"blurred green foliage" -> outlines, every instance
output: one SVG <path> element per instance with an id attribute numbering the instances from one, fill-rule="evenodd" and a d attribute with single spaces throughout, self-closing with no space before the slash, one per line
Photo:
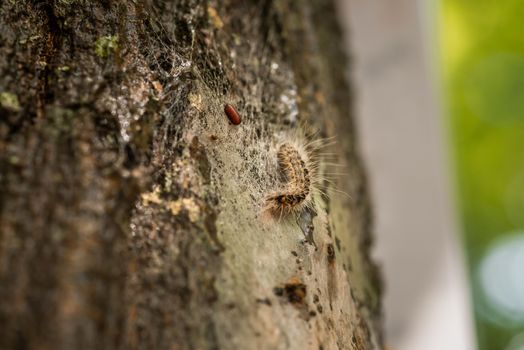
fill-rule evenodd
<path id="1" fill-rule="evenodd" d="M 476 279 L 479 265 L 493 242 L 502 236 L 509 235 L 524 229 L 524 0 L 443 0 L 440 5 L 439 27 L 441 64 L 444 81 L 444 97 L 449 113 L 450 138 L 457 184 L 457 200 L 463 225 L 464 241 L 469 262 L 476 321 L 479 350 L 497 350 L 514 349 L 510 343 L 516 334 L 524 332 L 524 322 L 507 321 L 502 317 L 495 321 L 486 316 L 484 301 Z M 524 280 L 524 266 L 522 266 L 522 277 Z"/>

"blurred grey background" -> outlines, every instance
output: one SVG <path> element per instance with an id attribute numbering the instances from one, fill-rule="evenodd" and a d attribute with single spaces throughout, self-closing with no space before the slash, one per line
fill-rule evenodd
<path id="1" fill-rule="evenodd" d="M 353 86 L 361 149 L 369 176 L 374 207 L 376 243 L 373 256 L 381 265 L 386 286 L 384 300 L 386 344 L 390 350 L 473 350 L 475 346 L 468 290 L 451 195 L 444 123 L 438 103 L 438 75 L 434 68 L 437 64 L 435 51 L 437 37 L 433 30 L 437 14 L 434 3 L 418 0 L 339 0 L 340 18 L 345 31 L 347 48 L 352 61 L 350 77 Z"/>

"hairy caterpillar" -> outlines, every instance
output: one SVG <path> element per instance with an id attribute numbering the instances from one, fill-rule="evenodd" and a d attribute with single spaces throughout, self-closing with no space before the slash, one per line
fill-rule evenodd
<path id="1" fill-rule="evenodd" d="M 326 139 L 318 139 L 308 143 L 303 142 L 302 138 L 297 138 L 292 141 L 285 141 L 280 144 L 277 150 L 277 162 L 279 171 L 283 182 L 279 189 L 270 193 L 265 199 L 265 211 L 272 216 L 281 218 L 293 213 L 299 214 L 304 208 L 309 208 L 313 209 L 313 198 L 315 192 L 324 193 L 320 188 L 321 177 L 320 174 L 320 158 L 319 149 L 328 146 Z"/>
<path id="2" fill-rule="evenodd" d="M 281 172 L 287 182 L 285 186 L 278 191 L 269 195 L 266 200 L 267 204 L 267 209 L 274 214 L 278 214 L 285 215 L 302 207 L 310 195 L 311 177 L 309 164 L 306 164 L 307 159 L 301 155 L 297 148 L 288 143 L 284 143 L 279 148 L 277 153 L 278 165 Z"/>

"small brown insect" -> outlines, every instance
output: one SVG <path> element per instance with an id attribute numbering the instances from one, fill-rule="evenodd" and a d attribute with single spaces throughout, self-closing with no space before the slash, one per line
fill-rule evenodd
<path id="1" fill-rule="evenodd" d="M 227 103 L 224 107 L 224 111 L 230 121 L 233 125 L 238 125 L 241 123 L 241 119 L 240 116 L 236 110 L 232 105 L 228 104 Z"/>

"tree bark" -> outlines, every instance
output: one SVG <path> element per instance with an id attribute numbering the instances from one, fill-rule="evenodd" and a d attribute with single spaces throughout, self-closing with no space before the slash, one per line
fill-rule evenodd
<path id="1" fill-rule="evenodd" d="M 363 169 L 357 153 L 348 86 L 344 77 L 347 68 L 332 1 L 318 0 L 299 2 L 289 0 L 225 1 L 182 0 L 172 1 L 2 0 L 0 10 L 0 347 L 8 349 L 381 349 L 379 281 L 370 257 L 370 209 Z M 337 136 L 334 151 L 346 174 L 336 178 L 334 188 L 350 195 L 314 196 L 314 210 L 298 217 L 272 221 L 262 220 L 261 209 L 266 194 L 275 187 L 274 148 L 281 136 L 300 128 L 304 120 L 319 130 L 322 137 Z M 224 113 L 224 104 L 235 105 L 243 121 L 233 126 Z"/>

